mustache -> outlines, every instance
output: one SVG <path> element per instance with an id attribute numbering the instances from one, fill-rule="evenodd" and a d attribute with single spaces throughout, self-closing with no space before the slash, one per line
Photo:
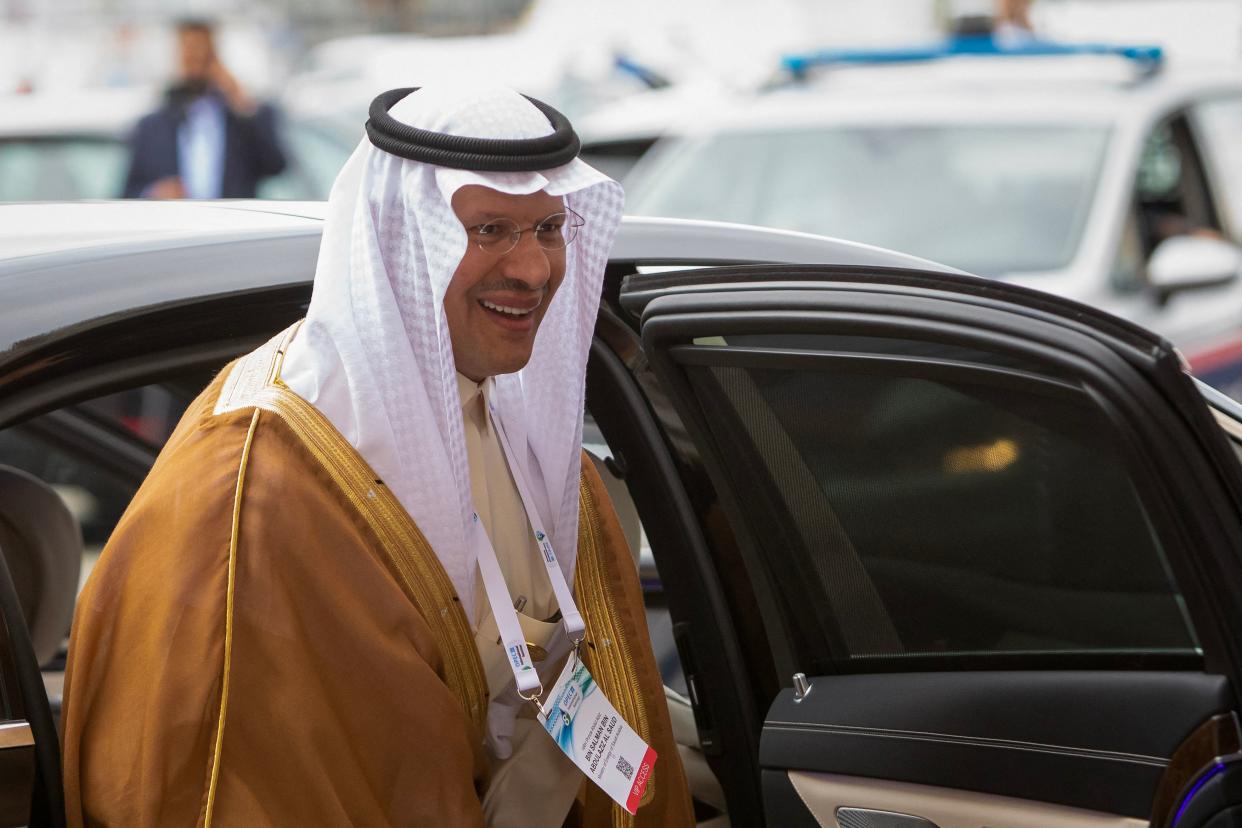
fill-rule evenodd
<path id="1" fill-rule="evenodd" d="M 474 288 L 474 292 L 502 291 L 515 293 L 542 294 L 547 292 L 547 286 L 532 287 L 527 283 L 518 279 L 507 278 L 486 282 L 477 283 Z"/>

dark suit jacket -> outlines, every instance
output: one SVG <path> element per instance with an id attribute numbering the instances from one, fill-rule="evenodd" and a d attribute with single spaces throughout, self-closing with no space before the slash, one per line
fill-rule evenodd
<path id="1" fill-rule="evenodd" d="M 246 117 L 237 115 L 226 107 L 225 148 L 221 193 L 222 198 L 253 198 L 260 179 L 281 173 L 286 162 L 277 134 L 275 110 L 262 104 L 253 115 Z M 177 131 L 183 116 L 182 107 L 170 98 L 157 110 L 141 119 L 130 137 L 131 161 L 124 189 L 124 197 L 140 197 L 146 188 L 159 179 L 179 174 Z"/>

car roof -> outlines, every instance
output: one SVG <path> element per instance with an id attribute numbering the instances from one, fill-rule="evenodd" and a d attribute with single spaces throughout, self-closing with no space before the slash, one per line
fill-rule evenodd
<path id="1" fill-rule="evenodd" d="M 326 209 L 323 202 L 269 202 L 216 202 L 171 202 L 136 200 L 132 201 L 58 203 L 0 203 L 0 263 L 31 257 L 55 258 L 79 250 L 81 256 L 105 257 L 119 253 L 226 242 L 238 236 L 270 236 L 284 232 L 318 233 Z"/>
<path id="2" fill-rule="evenodd" d="M 25 344 L 57 330 L 142 307 L 185 302 L 242 291 L 311 284 L 327 204 L 320 202 L 226 201 L 210 202 L 103 201 L 70 203 L 0 204 L 0 331 L 0 364 Z M 714 222 L 626 217 L 611 252 L 614 263 L 661 265 L 764 262 L 815 263 L 959 272 L 931 262 L 879 248 L 807 234 Z"/>

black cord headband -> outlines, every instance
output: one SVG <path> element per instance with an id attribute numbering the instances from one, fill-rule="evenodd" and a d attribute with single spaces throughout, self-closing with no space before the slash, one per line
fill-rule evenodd
<path id="1" fill-rule="evenodd" d="M 528 139 L 491 139 L 444 134 L 416 128 L 396 121 L 387 110 L 419 87 L 392 89 L 377 96 L 370 105 L 366 131 L 372 143 L 380 149 L 403 158 L 439 166 L 485 172 L 520 172 L 545 170 L 565 164 L 577 157 L 580 149 L 579 139 L 566 117 L 549 105 L 532 98 L 526 98 L 546 116 L 555 130 L 551 135 Z"/>

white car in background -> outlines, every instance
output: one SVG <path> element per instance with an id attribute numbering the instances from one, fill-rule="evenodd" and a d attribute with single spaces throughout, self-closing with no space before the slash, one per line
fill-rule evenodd
<path id="1" fill-rule="evenodd" d="M 160 91 L 153 87 L 122 87 L 69 90 L 0 96 L 0 202 L 89 200 L 117 198 L 122 194 L 129 161 L 126 139 L 140 118 L 160 105 Z M 284 172 L 259 184 L 259 198 L 287 200 L 325 199 L 337 173 L 362 134 L 362 119 L 353 124 L 284 102 L 280 123 L 288 164 Z"/>
<path id="2" fill-rule="evenodd" d="M 639 214 L 732 221 L 823 234 L 886 247 L 1086 302 L 1159 332 L 1178 345 L 1198 376 L 1235 396 L 1242 394 L 1242 167 L 1242 72 L 1233 67 L 1196 70 L 1161 67 L 1158 49 L 1118 49 L 1111 55 L 980 54 L 976 54 L 840 53 L 789 59 L 786 66 L 801 79 L 760 94 L 734 97 L 671 128 L 626 180 L 627 210 Z"/>
<path id="3" fill-rule="evenodd" d="M 0 96 L 0 174 L 0 201 L 46 201 L 119 197 L 122 191 L 129 160 L 124 138 L 141 116 L 158 105 L 158 92 L 151 87 L 49 92 Z"/>

